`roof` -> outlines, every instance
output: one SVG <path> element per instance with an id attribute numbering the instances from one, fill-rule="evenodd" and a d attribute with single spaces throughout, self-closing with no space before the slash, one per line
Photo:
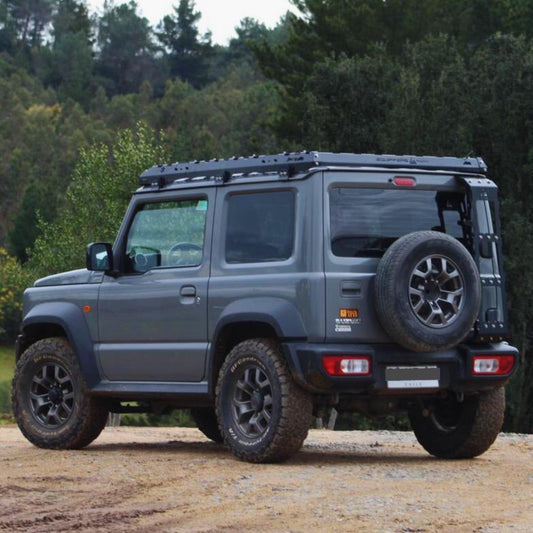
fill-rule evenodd
<path id="1" fill-rule="evenodd" d="M 195 161 L 155 166 L 145 171 L 139 178 L 139 185 L 144 186 L 154 186 L 163 187 L 173 183 L 195 179 L 214 179 L 222 183 L 228 182 L 235 175 L 251 177 L 273 172 L 284 174 L 289 178 L 297 174 L 305 173 L 323 167 L 344 167 L 355 168 L 368 167 L 386 169 L 435 170 L 473 174 L 486 174 L 488 168 L 482 158 L 476 157 L 459 158 L 455 157 L 396 155 L 357 154 L 347 153 L 334 153 L 311 151 L 303 152 L 287 152 L 280 154 L 243 157 L 235 157 L 227 159 L 214 159 L 207 161 Z"/>

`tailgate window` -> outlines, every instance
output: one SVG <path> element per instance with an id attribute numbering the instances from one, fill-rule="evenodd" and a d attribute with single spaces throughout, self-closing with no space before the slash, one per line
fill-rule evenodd
<path id="1" fill-rule="evenodd" d="M 331 248 L 334 255 L 342 257 L 381 257 L 390 245 L 401 236 L 415 231 L 430 230 L 445 232 L 463 241 L 463 227 L 461 214 L 464 210 L 464 194 L 457 192 L 443 192 L 422 190 L 371 189 L 359 188 L 337 187 L 331 189 L 329 194 L 330 206 Z"/>

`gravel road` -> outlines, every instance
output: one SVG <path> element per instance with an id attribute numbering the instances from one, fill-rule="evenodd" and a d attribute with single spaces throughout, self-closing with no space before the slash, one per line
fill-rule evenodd
<path id="1" fill-rule="evenodd" d="M 323 531 L 458 532 L 533 532 L 533 435 L 502 434 L 488 453 L 474 460 L 446 461 L 433 458 L 423 451 L 410 433 L 390 432 L 336 432 L 313 430 L 300 453 L 283 465 L 252 465 L 235 460 L 225 449 L 206 440 L 198 430 L 182 428 L 107 428 L 91 446 L 81 451 L 50 451 L 38 449 L 26 442 L 16 427 L 1 427 L 0 435 L 0 531 L 19 532 L 167 532 L 264 531 L 295 532 Z"/>

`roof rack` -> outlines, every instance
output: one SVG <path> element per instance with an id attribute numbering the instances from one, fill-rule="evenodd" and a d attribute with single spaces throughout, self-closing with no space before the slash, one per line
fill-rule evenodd
<path id="1" fill-rule="evenodd" d="M 455 171 L 476 174 L 485 174 L 488 168 L 482 158 L 476 157 L 457 158 L 453 157 L 421 156 L 408 156 L 317 152 L 317 151 L 287 152 L 280 154 L 230 158 L 155 166 L 145 171 L 139 178 L 139 185 L 144 186 L 164 186 L 179 180 L 187 181 L 196 178 L 214 178 L 224 183 L 234 175 L 246 175 L 273 172 L 286 174 L 289 178 L 298 173 L 306 172 L 317 167 L 368 167 Z"/>

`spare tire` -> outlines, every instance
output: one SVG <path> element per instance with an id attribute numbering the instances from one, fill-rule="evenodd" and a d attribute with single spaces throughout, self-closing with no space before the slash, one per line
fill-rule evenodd
<path id="1" fill-rule="evenodd" d="M 447 349 L 458 345 L 471 331 L 479 312 L 481 293 L 480 279 L 477 267 L 469 251 L 456 239 L 448 235 L 433 231 L 420 231 L 403 236 L 392 244 L 382 258 L 378 266 L 375 281 L 376 311 L 381 325 L 393 340 L 406 348 L 419 352 L 428 352 Z"/>

